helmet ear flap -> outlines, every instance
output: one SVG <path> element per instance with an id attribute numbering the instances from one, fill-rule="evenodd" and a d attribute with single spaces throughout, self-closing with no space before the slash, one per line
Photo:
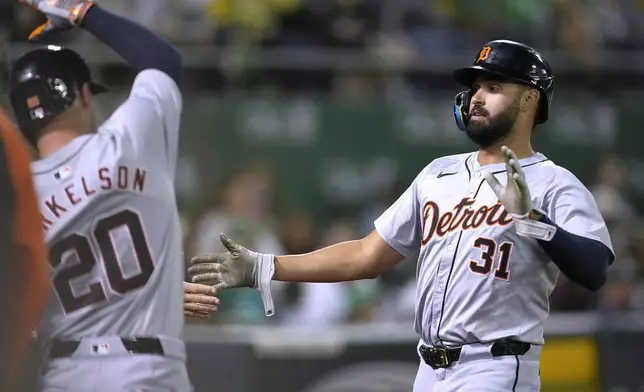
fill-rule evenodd
<path id="1" fill-rule="evenodd" d="M 455 120 L 459 129 L 465 133 L 469 120 L 468 114 L 471 97 L 471 90 L 466 90 L 457 94 L 454 99 L 454 112 Z"/>

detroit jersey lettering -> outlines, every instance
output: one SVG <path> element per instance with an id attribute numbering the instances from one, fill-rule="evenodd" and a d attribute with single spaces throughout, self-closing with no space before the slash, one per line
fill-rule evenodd
<path id="1" fill-rule="evenodd" d="M 494 173 L 505 186 L 505 167 L 504 163 L 481 166 L 477 160 L 478 152 L 437 158 L 421 172 L 401 197 L 375 221 L 375 227 L 380 236 L 401 255 L 408 256 L 418 253 L 415 329 L 425 343 L 432 345 L 459 346 L 480 342 L 490 342 L 507 337 L 534 344 L 543 344 L 543 325 L 549 313 L 548 298 L 555 286 L 559 271 L 534 239 L 519 236 L 515 231 L 512 220 L 484 178 L 485 170 Z M 524 169 L 535 207 L 563 229 L 575 234 L 600 241 L 612 250 L 608 232 L 592 195 L 573 174 L 549 160 L 543 154 L 538 153 L 519 161 Z"/>
<path id="2" fill-rule="evenodd" d="M 180 227 L 174 193 L 174 178 L 182 97 L 175 82 L 164 73 L 154 70 L 145 70 L 137 76 L 129 97 L 99 129 L 97 133 L 80 136 L 53 155 L 33 163 L 32 167 L 48 246 L 54 293 L 39 328 L 39 335 L 44 338 L 75 339 L 98 336 L 163 336 L 180 339 L 183 325 L 182 278 L 183 274 Z"/>

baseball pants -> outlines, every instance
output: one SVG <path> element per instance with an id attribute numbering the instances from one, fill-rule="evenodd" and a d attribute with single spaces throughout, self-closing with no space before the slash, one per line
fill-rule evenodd
<path id="1" fill-rule="evenodd" d="M 419 368 L 414 384 L 413 392 L 538 392 L 540 388 L 539 360 L 542 347 L 533 345 L 528 352 L 523 355 L 493 357 L 491 353 L 491 344 L 478 344 L 474 345 L 463 346 L 459 360 L 450 367 L 435 369 L 426 364 L 421 356 Z"/>
<path id="2" fill-rule="evenodd" d="M 54 355 L 48 353 L 42 368 L 40 391 L 45 392 L 145 392 L 151 391 L 166 392 L 189 392 L 193 391 L 187 372 L 185 349 L 183 342 L 173 339 L 161 339 L 163 354 L 130 353 L 119 337 L 101 337 L 99 338 L 83 339 L 70 356 Z"/>

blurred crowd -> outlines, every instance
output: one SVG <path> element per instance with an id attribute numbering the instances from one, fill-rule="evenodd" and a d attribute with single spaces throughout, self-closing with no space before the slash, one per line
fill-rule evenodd
<path id="1" fill-rule="evenodd" d="M 278 254 L 305 253 L 336 242 L 357 239 L 373 230 L 373 221 L 403 192 L 406 185 L 398 184 L 372 200 L 365 200 L 364 208 L 352 214 L 332 216 L 324 224 L 318 224 L 307 211 L 276 207 L 275 200 L 279 190 L 274 187 L 271 173 L 263 166 L 241 167 L 225 180 L 207 207 L 186 225 L 186 253 L 191 255 L 222 251 L 218 233 L 224 232 L 243 245 L 262 252 Z M 347 323 L 382 323 L 412 320 L 414 316 L 416 259 L 404 260 L 395 268 L 376 280 L 341 283 L 274 283 L 276 305 L 279 310 L 274 318 L 264 318 L 262 302 L 257 291 L 249 289 L 221 293 L 222 305 L 221 312 L 206 322 L 223 323 L 299 325 L 317 327 Z M 597 294 L 589 292 L 561 276 L 551 299 L 551 310 L 566 312 L 597 310 L 609 312 L 635 310 L 644 310 L 644 222 L 641 217 L 642 211 L 628 199 L 629 189 L 624 177 L 624 164 L 617 156 L 608 155 L 599 162 L 595 179 L 588 185 L 610 229 L 617 260 L 610 270 L 609 283 Z"/>
<path id="2" fill-rule="evenodd" d="M 521 41 L 544 50 L 548 48 L 556 50 L 582 71 L 592 73 L 598 63 L 611 56 L 597 55 L 602 49 L 619 50 L 640 49 L 644 47 L 644 0 L 408 0 L 393 1 L 381 0 L 109 0 L 101 3 L 104 7 L 135 19 L 160 32 L 176 43 L 200 50 L 211 48 L 213 55 L 195 55 L 196 61 L 225 54 L 225 60 L 209 73 L 209 81 L 195 82 L 196 87 L 208 86 L 227 89 L 275 87 L 292 91 L 325 91 L 348 95 L 397 88 L 391 80 L 383 81 L 381 74 L 364 71 L 375 64 L 395 69 L 402 67 L 416 71 L 405 72 L 402 77 L 417 87 L 424 85 L 423 71 L 440 65 L 442 56 L 475 51 L 486 39 L 506 38 Z M 9 34 L 14 41 L 24 41 L 29 32 L 39 21 L 39 15 L 13 0 L 0 0 L 0 24 L 9 26 Z M 70 40 L 78 38 L 72 34 Z"/>
<path id="3" fill-rule="evenodd" d="M 479 45 L 481 36 L 512 36 L 515 40 L 537 42 L 542 46 L 561 47 L 580 52 L 591 51 L 599 46 L 620 47 L 641 47 L 644 41 L 640 33 L 644 2 L 640 0 L 490 0 L 483 2 L 475 0 L 407 0 L 394 2 L 382 0 L 200 0 L 135 0 L 134 15 L 153 28 L 160 29 L 177 41 L 195 41 L 223 46 L 239 44 L 254 44 L 266 46 L 319 46 L 364 48 L 377 43 L 384 36 L 395 37 L 425 52 L 452 51 Z"/>

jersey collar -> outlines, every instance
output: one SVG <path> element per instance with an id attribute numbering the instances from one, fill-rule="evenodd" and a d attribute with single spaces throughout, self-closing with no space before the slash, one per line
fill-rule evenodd
<path id="1" fill-rule="evenodd" d="M 32 162 L 31 167 L 33 175 L 49 172 L 58 168 L 72 159 L 85 145 L 96 134 L 85 134 L 77 137 L 53 154 L 45 158 Z"/>
<path id="2" fill-rule="evenodd" d="M 501 163 L 485 165 L 480 165 L 478 161 L 478 154 L 480 153 L 476 152 L 468 159 L 469 163 L 468 164 L 474 173 L 484 171 L 492 173 L 501 173 L 506 171 L 505 163 Z M 519 160 L 520 165 L 524 167 L 540 163 L 541 162 L 548 161 L 548 158 L 544 155 L 538 152 L 530 156 Z"/>

